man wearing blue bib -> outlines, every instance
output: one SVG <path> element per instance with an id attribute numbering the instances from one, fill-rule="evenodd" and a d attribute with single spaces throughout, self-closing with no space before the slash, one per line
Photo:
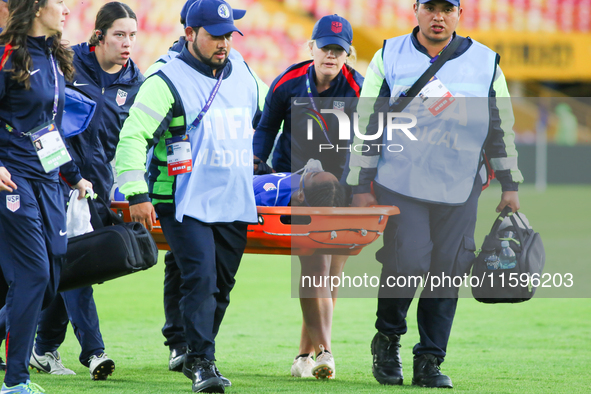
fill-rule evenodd
<path id="1" fill-rule="evenodd" d="M 232 7 L 223 0 L 201 0 L 190 6 L 187 15 L 186 39 L 188 43 L 177 57 L 169 61 L 144 82 L 121 132 L 116 154 L 119 189 L 129 199 L 131 218 L 151 229 L 156 213 L 181 272 L 181 307 L 187 350 L 182 372 L 193 381 L 193 391 L 223 393 L 225 379 L 215 365 L 215 338 L 229 302 L 229 294 L 235 283 L 235 277 L 246 243 L 247 223 L 256 223 L 257 217 L 253 188 L 252 136 L 254 127 L 260 115 L 256 82 L 246 63 L 229 59 L 233 31 L 241 34 L 234 24 Z M 154 152 L 164 152 L 148 171 L 148 185 L 145 180 L 146 151 L 150 144 L 156 144 Z M 164 201 L 164 191 L 169 190 L 172 182 L 172 202 Z"/>
<path id="2" fill-rule="evenodd" d="M 505 78 L 499 66 L 499 56 L 488 48 L 469 38 L 456 37 L 455 31 L 462 13 L 459 0 L 418 0 L 413 6 L 418 25 L 410 34 L 386 40 L 382 49 L 377 52 L 369 66 L 361 94 L 361 101 L 403 97 L 409 89 L 445 50 L 452 41 L 459 41 L 459 46 L 451 48 L 452 55 L 435 74 L 434 78 L 422 87 L 416 98 L 401 111 L 418 117 L 417 127 L 410 128 L 414 140 L 407 135 L 399 135 L 403 149 L 394 152 L 387 149 L 351 150 L 350 171 L 347 181 L 353 188 L 353 206 L 366 206 L 374 204 L 399 206 L 401 213 L 390 218 L 384 233 L 384 245 L 375 256 L 383 264 L 382 283 L 387 283 L 387 277 L 422 278 L 438 276 L 462 277 L 469 272 L 475 252 L 474 234 L 478 198 L 483 187 L 480 171 L 489 163 L 502 187 L 502 197 L 497 212 L 509 205 L 514 212 L 519 209 L 518 184 L 524 180 L 517 166 L 513 127 L 514 120 Z M 413 347 L 414 356 L 412 385 L 452 388 L 452 380 L 438 369 L 444 359 L 457 303 L 458 286 L 432 288 L 426 283 L 418 301 L 417 317 L 420 342 Z M 401 385 L 403 381 L 399 337 L 407 332 L 406 315 L 417 288 L 416 281 L 414 286 L 394 288 L 382 285 L 379 294 L 376 327 L 378 331 L 371 344 L 373 359 L 372 373 L 380 384 Z M 362 134 L 375 134 L 376 110 L 369 110 L 366 117 L 360 109 L 359 129 Z M 363 144 L 364 140 L 356 136 L 353 145 Z M 384 131 L 384 142 L 391 143 L 388 137 Z M 373 181 L 375 196 L 370 192 Z"/>

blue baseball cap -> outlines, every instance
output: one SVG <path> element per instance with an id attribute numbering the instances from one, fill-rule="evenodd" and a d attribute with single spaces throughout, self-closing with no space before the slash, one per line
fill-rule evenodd
<path id="1" fill-rule="evenodd" d="M 460 5 L 460 0 L 444 0 L 451 4 L 457 7 L 461 6 Z M 433 0 L 419 0 L 419 3 L 423 4 L 431 1 Z"/>
<path id="2" fill-rule="evenodd" d="M 233 10 L 229 4 L 223 0 L 199 0 L 192 5 L 187 12 L 186 25 L 193 27 L 203 27 L 209 33 L 214 36 L 222 36 L 235 31 L 242 35 L 240 31 L 234 24 Z"/>
<path id="3" fill-rule="evenodd" d="M 312 39 L 316 41 L 317 46 L 320 48 L 333 44 L 340 45 L 348 54 L 353 37 L 353 31 L 349 22 L 344 18 L 335 14 L 333 15 L 325 16 L 316 22 L 312 34 Z"/>
<path id="4" fill-rule="evenodd" d="M 187 23 L 186 21 L 189 8 L 195 3 L 201 0 L 187 0 L 184 5 L 181 11 L 180 16 L 181 20 L 184 25 L 184 27 L 187 27 Z M 242 19 L 241 18 L 245 16 L 246 10 L 238 9 L 237 9 L 233 9 L 232 11 L 234 20 Z M 4 0 L 2 1 L 6 1 L 8 0 Z"/>

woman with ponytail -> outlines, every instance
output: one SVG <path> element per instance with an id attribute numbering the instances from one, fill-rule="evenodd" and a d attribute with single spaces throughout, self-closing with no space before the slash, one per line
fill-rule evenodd
<path id="1" fill-rule="evenodd" d="M 136 14 L 128 5 L 115 1 L 104 4 L 97 13 L 95 24 L 88 42 L 73 46 L 75 72 L 73 82 L 67 82 L 67 88 L 80 94 L 96 103 L 96 110 L 86 129 L 74 136 L 68 138 L 73 160 L 78 166 L 82 175 L 93 183 L 96 194 L 105 202 L 109 202 L 114 181 L 110 162 L 114 159 L 116 146 L 119 140 L 119 134 L 144 78 L 136 64 L 131 59 L 138 29 Z M 43 373 L 58 375 L 72 375 L 76 373 L 63 365 L 58 350 L 65 339 L 68 325 L 70 321 L 81 348 L 79 362 L 88 368 L 92 380 L 104 380 L 115 371 L 115 362 L 105 352 L 105 345 L 99 326 L 99 319 L 91 285 L 59 294 L 48 308 L 41 314 L 35 345 L 31 354 L 30 366 Z M 109 225 L 108 207 L 101 204 L 98 211 L 104 225 Z M 76 116 L 76 110 L 63 115 L 67 118 Z"/>
<path id="2" fill-rule="evenodd" d="M 63 134 L 60 130 L 64 105 L 65 79 L 71 78 L 74 72 L 71 51 L 60 41 L 64 23 L 69 10 L 62 0 L 11 0 L 8 4 L 9 15 L 7 25 L 0 37 L 0 248 L 0 266 L 9 287 L 5 305 L 0 312 L 0 319 L 6 320 L 6 339 L 7 369 L 0 394 L 31 394 L 41 392 L 39 386 L 30 382 L 28 366 L 37 323 L 41 309 L 53 300 L 59 281 L 60 268 L 65 259 L 67 244 L 66 216 L 59 181 L 59 173 L 83 195 L 93 185 L 81 177 L 77 167 L 70 157 L 65 145 Z"/>

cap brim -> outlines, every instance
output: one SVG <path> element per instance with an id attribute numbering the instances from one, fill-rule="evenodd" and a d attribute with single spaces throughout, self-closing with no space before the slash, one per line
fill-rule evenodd
<path id="1" fill-rule="evenodd" d="M 246 10 L 238 9 L 232 9 L 233 13 L 233 19 L 236 20 L 243 18 L 246 13 Z"/>
<path id="2" fill-rule="evenodd" d="M 342 47 L 347 53 L 348 55 L 350 47 L 350 44 L 342 38 L 333 36 L 328 36 L 330 37 L 324 37 L 318 38 L 314 41 L 316 41 L 316 45 L 320 48 L 322 48 L 328 45 L 338 45 Z"/>
<path id="3" fill-rule="evenodd" d="M 460 5 L 460 1 L 458 0 L 443 0 L 455 6 L 459 6 Z M 429 2 L 433 0 L 419 0 L 419 3 L 423 4 Z"/>
<path id="4" fill-rule="evenodd" d="M 231 32 L 237 32 L 241 35 L 243 36 L 243 33 L 234 26 L 234 24 L 230 23 L 225 23 L 223 24 L 218 24 L 207 26 L 203 26 L 204 29 L 210 34 L 214 36 L 222 36 L 227 34 Z"/>

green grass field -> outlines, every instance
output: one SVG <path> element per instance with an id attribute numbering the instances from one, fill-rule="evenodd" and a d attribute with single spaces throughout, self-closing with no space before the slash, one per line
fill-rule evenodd
<path id="1" fill-rule="evenodd" d="M 299 301 L 290 296 L 290 258 L 282 256 L 245 255 L 231 303 L 217 340 L 217 366 L 234 384 L 229 393 L 370 393 L 430 391 L 410 386 L 412 375 L 412 347 L 418 340 L 414 303 L 409 312 L 409 333 L 402 338 L 402 357 L 405 368 L 405 385 L 401 387 L 380 386 L 372 376 L 369 344 L 374 334 L 375 298 L 340 298 L 334 315 L 333 350 L 337 364 L 336 381 L 324 381 L 292 378 L 289 371 L 293 358 L 297 353 L 301 320 Z M 460 300 L 443 371 L 452 378 L 456 391 L 483 393 L 591 393 L 591 302 L 589 298 L 569 299 L 536 298 L 523 304 L 487 305 L 466 298 Z M 45 388 L 48 393 L 191 393 L 191 382 L 180 373 L 169 372 L 167 368 L 168 352 L 160 331 L 163 321 L 162 295 L 163 263 L 147 271 L 95 286 L 95 296 L 108 353 L 116 362 L 116 372 L 106 381 L 92 382 L 87 369 L 78 363 L 79 346 L 71 330 L 60 350 L 64 364 L 77 372 L 78 376 L 52 376 L 33 373 L 32 380 Z M 560 268 L 579 267 L 578 273 L 585 289 L 591 287 L 585 273 L 591 260 L 591 228 L 588 204 L 591 200 L 591 187 L 556 186 L 541 194 L 525 185 L 520 194 L 522 208 L 536 230 L 543 235 L 549 268 L 561 273 Z M 476 242 L 479 247 L 495 216 L 494 208 L 498 202 L 499 189 L 490 188 L 481 198 Z"/>

